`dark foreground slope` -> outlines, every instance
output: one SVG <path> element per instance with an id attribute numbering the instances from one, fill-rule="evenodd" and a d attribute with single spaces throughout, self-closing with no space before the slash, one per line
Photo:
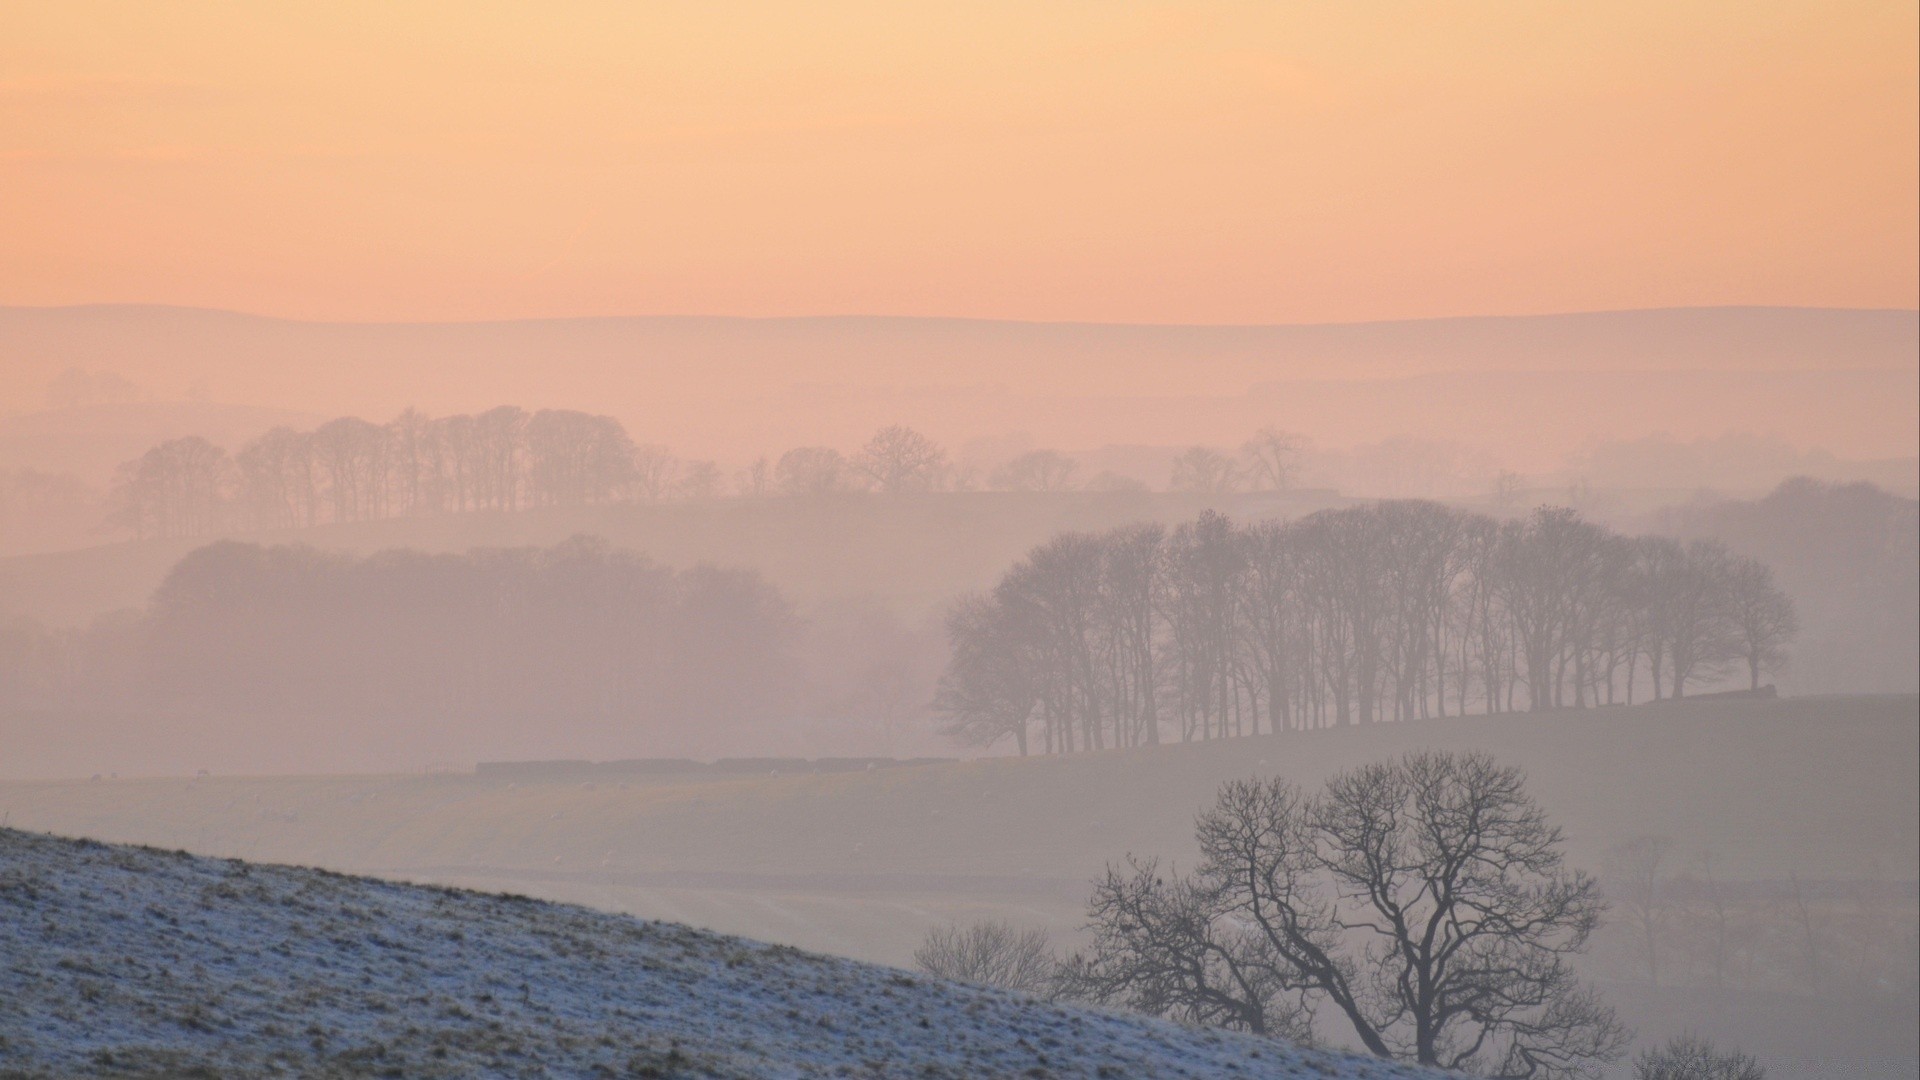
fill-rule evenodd
<path id="1" fill-rule="evenodd" d="M 1109 1077 L 1412 1077 L 1417 1072 L 1367 1059 L 1300 1051 L 1284 1044 L 1123 1015 L 1049 1005 L 1012 995 L 696 930 L 514 897 L 388 883 L 310 870 L 203 858 L 0 830 L 0 1076 L 312 1076 Z"/>

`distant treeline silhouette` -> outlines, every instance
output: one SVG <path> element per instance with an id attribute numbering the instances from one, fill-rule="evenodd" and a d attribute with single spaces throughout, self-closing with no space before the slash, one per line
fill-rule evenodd
<path id="1" fill-rule="evenodd" d="M 546 549 L 484 549 L 456 555 L 397 550 L 359 558 L 307 548 L 220 541 L 190 553 L 169 574 L 144 612 L 68 635 L 13 626 L 32 640 L 4 644 L 11 703 L 32 706 L 133 707 L 145 712 L 180 710 L 267 717 L 402 719 L 410 725 L 504 719 L 537 726 L 562 745 L 609 731 L 696 733 L 715 742 L 794 708 L 798 678 L 792 650 L 800 625 L 784 596 L 753 572 L 704 567 L 675 571 L 587 537 Z"/>
<path id="2" fill-rule="evenodd" d="M 292 528 L 453 512 L 631 501 L 821 495 L 849 492 L 899 493 L 972 488 L 980 479 L 954 465 L 941 445 L 900 424 L 881 429 L 851 457 L 827 446 L 796 447 L 773 459 L 763 457 L 729 478 L 714 461 L 678 459 L 666 446 L 636 443 L 616 418 L 571 410 L 527 411 L 503 405 L 482 413 L 434 418 L 410 408 L 385 426 L 353 417 L 337 418 L 309 431 L 275 427 L 231 454 L 198 435 L 168 440 L 119 467 L 110 492 L 110 522 L 140 538 L 206 537 L 236 530 Z M 1268 429 L 1244 445 L 1239 459 L 1200 446 L 1174 461 L 1174 490 L 1223 493 L 1244 484 L 1279 490 L 1294 482 L 1302 441 Z M 983 478 L 995 490 L 1145 489 L 1139 481 L 1106 473 L 1076 485 L 1077 462 L 1058 451 L 1043 449 L 1023 453 Z"/>
<path id="3" fill-rule="evenodd" d="M 1053 753 L 1457 714 L 1629 703 L 1638 695 L 1673 696 L 1737 668 L 1756 689 L 1796 630 L 1795 612 L 1766 567 L 1715 542 L 1620 536 L 1563 508 L 1542 508 L 1526 519 L 1503 522 L 1417 500 L 1327 510 L 1294 522 L 1236 523 L 1213 511 L 1173 529 L 1143 524 L 1100 534 L 1064 534 L 1034 549 L 988 592 L 962 601 L 948 619 L 952 654 L 935 703 L 950 736 L 983 746 L 1006 738 Z"/>

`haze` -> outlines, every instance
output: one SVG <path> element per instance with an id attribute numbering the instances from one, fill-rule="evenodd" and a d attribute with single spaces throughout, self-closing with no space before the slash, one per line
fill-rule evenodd
<path id="1" fill-rule="evenodd" d="M 1076 4 L 8 4 L 0 16 L 0 1067 L 28 1074 L 439 1074 L 832 1075 L 1385 1075 L 1375 1058 L 1509 1080 L 1913 1078 L 1920 1011 L 1920 21 L 1913 3 Z M 270 862 L 587 905 L 600 913 L 250 866 Z M 838 961 L 662 926 L 665 920 L 838 956 Z"/>

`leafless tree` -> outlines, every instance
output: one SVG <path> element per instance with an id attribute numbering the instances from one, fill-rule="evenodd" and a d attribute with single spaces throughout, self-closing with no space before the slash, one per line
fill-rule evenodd
<path id="1" fill-rule="evenodd" d="M 1654 836 L 1637 836 L 1614 846 L 1605 856 L 1603 867 L 1610 897 L 1624 910 L 1627 927 L 1634 936 L 1649 985 L 1659 986 L 1662 942 L 1668 930 L 1669 900 L 1669 883 L 1662 868 L 1673 846 L 1669 838 Z"/>
<path id="2" fill-rule="evenodd" d="M 540 410 L 526 422 L 527 490 L 531 501 L 553 505 L 580 505 L 606 501 L 615 497 L 631 481 L 635 448 L 618 419 L 571 410 Z"/>
<path id="3" fill-rule="evenodd" d="M 435 442 L 435 427 L 431 418 L 414 408 L 408 408 L 387 425 L 393 498 L 399 515 L 418 515 L 438 508 L 435 502 L 438 458 Z"/>
<path id="4" fill-rule="evenodd" d="M 710 500 L 719 496 L 723 488 L 724 476 L 717 464 L 710 460 L 696 460 L 683 463 L 680 476 L 676 485 L 676 491 L 681 497 L 698 501 Z"/>
<path id="5" fill-rule="evenodd" d="M 946 453 L 926 436 L 905 426 L 894 425 L 882 429 L 871 438 L 854 460 L 853 469 L 879 493 L 888 494 L 933 490 L 941 481 L 946 463 Z"/>
<path id="6" fill-rule="evenodd" d="M 941 978 L 1010 990 L 1050 1000 L 1061 995 L 1060 965 L 1047 934 L 1042 928 L 1020 929 L 1004 921 L 990 920 L 963 926 L 955 924 L 931 929 L 913 955 L 919 969 Z"/>
<path id="7" fill-rule="evenodd" d="M 1196 446 L 1179 455 L 1174 462 L 1170 486 L 1173 491 L 1207 494 L 1227 493 L 1236 489 L 1240 478 L 1238 469 L 1231 458 L 1213 449 Z"/>
<path id="8" fill-rule="evenodd" d="M 1262 429 L 1242 447 L 1242 457 L 1247 462 L 1246 473 L 1256 489 L 1268 491 L 1287 491 L 1297 482 L 1308 441 L 1302 436 L 1268 427 Z"/>
<path id="9" fill-rule="evenodd" d="M 1040 683 L 1044 666 L 1037 655 L 1041 630 L 1031 619 L 1032 609 L 1006 602 L 999 594 L 964 598 L 947 617 L 952 656 L 935 692 L 934 710 L 941 719 L 943 733 L 967 745 L 989 746 L 1011 735 L 1022 757 L 1028 754 L 1028 730 L 1041 696 Z"/>
<path id="10" fill-rule="evenodd" d="M 819 496 L 846 490 L 849 483 L 850 465 L 839 451 L 826 447 L 801 447 L 786 451 L 779 459 L 774 471 L 777 489 L 787 495 Z"/>
<path id="11" fill-rule="evenodd" d="M 375 520 L 385 516 L 388 475 L 387 436 L 385 429 L 357 417 L 343 417 L 323 424 L 311 434 L 311 443 L 333 522 Z"/>
<path id="12" fill-rule="evenodd" d="M 239 476 L 239 500 L 244 515 L 258 528 L 288 528 L 310 526 L 316 523 L 318 508 L 318 485 L 309 436 L 287 427 L 275 427 L 245 445 L 234 458 Z"/>
<path id="13" fill-rule="evenodd" d="M 156 537 L 165 538 L 214 535 L 222 527 L 226 503 L 233 481 L 234 465 L 224 450 L 199 437 L 193 436 L 163 442 L 119 468 L 110 494 L 114 521 L 141 538 Z"/>
<path id="14" fill-rule="evenodd" d="M 632 461 L 632 486 L 635 496 L 644 501 L 657 502 L 667 498 L 672 493 L 674 479 L 679 467 L 678 461 L 667 447 L 655 444 L 635 446 Z"/>
<path id="15" fill-rule="evenodd" d="M 1643 1051 L 1634 1061 L 1635 1080 L 1765 1080 L 1766 1072 L 1751 1056 L 1735 1051 L 1721 1051 L 1705 1040 L 1693 1035 L 1683 1035 L 1669 1040 L 1659 1048 Z"/>
<path id="16" fill-rule="evenodd" d="M 1756 560 L 1739 558 L 1732 563 L 1727 576 L 1728 608 L 1734 647 L 1746 664 L 1750 678 L 1749 689 L 1758 690 L 1763 671 L 1776 669 L 1785 661 L 1785 646 L 1798 631 L 1798 620 L 1791 601 L 1775 586 L 1770 568 Z"/>
<path id="17" fill-rule="evenodd" d="M 989 480 L 989 486 L 996 490 L 1054 492 L 1069 489 L 1078 466 L 1072 458 L 1055 450 L 1039 449 L 1020 455 L 994 471 Z"/>
<path id="18" fill-rule="evenodd" d="M 1312 1042 L 1312 1015 L 1305 996 L 1310 984 L 1285 953 L 1277 953 L 1266 929 L 1229 916 L 1235 899 L 1206 876 L 1179 876 L 1153 860 L 1130 860 L 1125 870 L 1110 866 L 1089 900 L 1089 926 L 1094 936 L 1091 955 L 1070 957 L 1063 965 L 1064 977 L 1079 996 L 1193 1024 L 1224 1027 L 1306 1043 Z"/>
<path id="19" fill-rule="evenodd" d="M 772 494 L 775 490 L 773 465 L 768 458 L 763 455 L 735 474 L 735 489 L 739 495 L 745 498 L 762 498 Z"/>
<path id="20" fill-rule="evenodd" d="M 1537 1078 L 1591 1075 L 1623 1050 L 1625 1035 L 1614 1015 L 1574 978 L 1569 959 L 1584 949 L 1604 909 L 1593 879 L 1564 867 L 1562 834 L 1526 792 L 1521 774 L 1482 755 L 1421 754 L 1340 774 L 1313 798 L 1281 779 L 1231 782 L 1196 825 L 1203 862 L 1190 877 L 1164 873 L 1151 861 L 1109 870 L 1090 903 L 1093 951 L 1075 965 L 1098 996 L 1210 1022 L 1271 1030 L 1270 1005 L 1283 1001 L 1282 1016 L 1328 1008 L 1376 1055 L 1493 1077 Z"/>

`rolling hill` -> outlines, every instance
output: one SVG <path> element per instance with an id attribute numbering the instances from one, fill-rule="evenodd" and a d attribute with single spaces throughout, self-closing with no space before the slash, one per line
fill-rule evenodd
<path id="1" fill-rule="evenodd" d="M 288 1076 L 367 1077 L 902 1077 L 951 1078 L 1238 1077 L 1413 1078 L 1420 1070 L 1130 1015 L 1053 1005 L 1015 995 L 701 931 L 516 897 L 401 885 L 298 868 L 209 859 L 0 830 L 0 1075 L 10 1078 Z"/>
<path id="2" fill-rule="evenodd" d="M 1716 437 L 1731 431 L 1770 435 L 1851 458 L 1913 457 L 1920 319 L 1915 311 L 1726 307 L 1312 325 L 1198 326 L 1050 323 L 930 318 L 611 318 L 408 324 L 303 322 L 197 309 L 110 305 L 60 308 L 0 308 L 1 410 L 38 407 L 42 388 L 67 367 L 114 372 L 168 397 L 188 387 L 238 405 L 384 420 L 410 404 L 440 414 L 498 405 L 584 408 L 618 415 L 638 439 L 737 464 L 796 445 L 856 446 L 881 425 L 904 421 L 957 448 L 969 438 L 1027 439 L 1073 451 L 1115 444 L 1235 443 L 1265 424 L 1292 429 L 1333 448 L 1397 437 L 1466 441 L 1535 473 L 1591 438 Z"/>

